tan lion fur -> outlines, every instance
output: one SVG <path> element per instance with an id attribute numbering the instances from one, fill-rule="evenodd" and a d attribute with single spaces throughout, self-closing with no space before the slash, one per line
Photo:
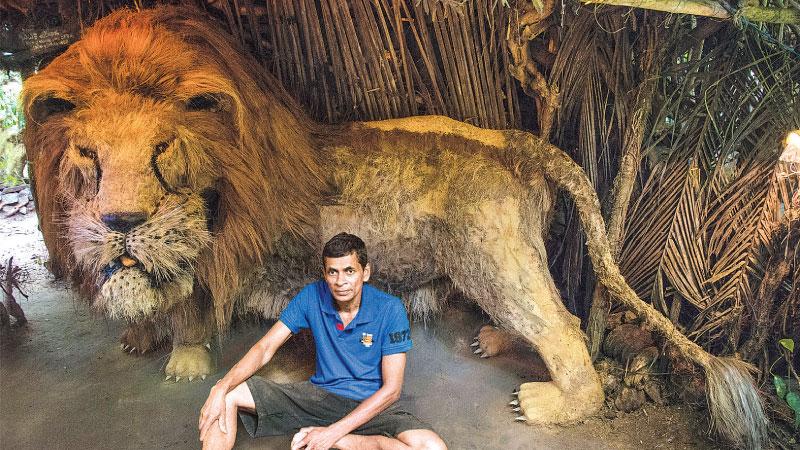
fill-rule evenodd
<path id="1" fill-rule="evenodd" d="M 375 280 L 381 287 L 404 297 L 418 317 L 438 312 L 447 293 L 457 289 L 476 301 L 500 325 L 528 340 L 538 350 L 551 373 L 552 382 L 522 384 L 518 398 L 525 418 L 532 423 L 565 423 L 586 417 L 601 407 L 603 395 L 576 319 L 564 308 L 548 270 L 544 242 L 552 199 L 551 183 L 570 192 L 578 206 L 597 277 L 613 295 L 660 331 L 684 355 L 706 370 L 715 423 L 732 441 L 755 448 L 764 443 L 764 418 L 751 377 L 743 365 L 712 356 L 681 334 L 668 319 L 640 300 L 623 279 L 610 251 L 597 197 L 582 170 L 562 151 L 525 132 L 484 130 L 443 117 L 408 118 L 331 127 L 311 122 L 277 82 L 235 45 L 232 39 L 195 12 L 183 8 L 165 7 L 138 12 L 118 11 L 88 29 L 82 39 L 25 83 L 26 147 L 34 168 L 35 191 L 41 225 L 54 273 L 70 275 L 99 308 L 133 322 L 123 338 L 148 346 L 170 334 L 174 349 L 166 369 L 168 375 L 193 377 L 210 373 L 211 362 L 203 344 L 212 336 L 211 316 L 218 330 L 226 329 L 236 308 L 275 317 L 300 286 L 319 276 L 319 250 L 323 241 L 341 230 L 357 233 L 366 241 L 373 259 Z M 142 218 L 121 232 L 109 218 L 120 216 Z"/>

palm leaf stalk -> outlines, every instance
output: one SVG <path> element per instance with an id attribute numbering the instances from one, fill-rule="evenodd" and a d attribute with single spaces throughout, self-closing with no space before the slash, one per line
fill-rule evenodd
<path id="1" fill-rule="evenodd" d="M 628 111 L 629 122 L 622 133 L 621 161 L 613 183 L 613 187 L 606 200 L 610 205 L 607 221 L 608 235 L 613 256 L 617 259 L 621 251 L 624 232 L 624 223 L 641 161 L 641 148 L 648 123 L 652 103 L 652 99 L 663 59 L 662 53 L 664 46 L 659 36 L 660 24 L 651 18 L 649 23 L 645 22 L 642 48 L 635 51 L 641 55 L 641 79 L 638 85 L 631 90 L 625 89 L 620 90 L 632 92 L 622 106 Z M 595 287 L 587 321 L 587 334 L 590 353 L 593 359 L 597 357 L 604 334 L 610 303 L 606 289 L 598 283 Z"/>

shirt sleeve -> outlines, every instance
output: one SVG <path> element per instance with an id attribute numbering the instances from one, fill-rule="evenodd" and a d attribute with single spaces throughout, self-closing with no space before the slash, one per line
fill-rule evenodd
<path id="1" fill-rule="evenodd" d="M 309 328 L 309 323 L 307 315 L 307 307 L 311 293 L 309 287 L 306 287 L 297 294 L 288 304 L 281 314 L 279 320 L 291 330 L 292 334 L 296 334 L 302 329 Z"/>
<path id="2" fill-rule="evenodd" d="M 386 318 L 386 324 L 383 338 L 382 351 L 383 356 L 410 351 L 412 347 L 411 331 L 407 314 L 402 302 L 398 300 L 392 302 Z"/>

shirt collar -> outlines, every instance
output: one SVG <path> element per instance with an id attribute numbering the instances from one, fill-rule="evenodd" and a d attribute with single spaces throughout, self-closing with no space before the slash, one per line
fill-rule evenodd
<path id="1" fill-rule="evenodd" d="M 373 294 L 374 289 L 371 285 L 364 283 L 362 289 L 362 295 L 360 307 L 354 322 L 355 325 L 371 322 L 375 317 L 376 298 Z M 334 300 L 327 285 L 324 280 L 320 280 L 321 286 L 321 309 L 323 313 L 336 317 L 338 313 L 334 305 Z"/>

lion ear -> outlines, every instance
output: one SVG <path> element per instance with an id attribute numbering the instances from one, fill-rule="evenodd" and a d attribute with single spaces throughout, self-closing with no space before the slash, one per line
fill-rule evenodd
<path id="1" fill-rule="evenodd" d="M 75 108 L 75 104 L 63 98 L 52 96 L 36 98 L 31 106 L 30 113 L 33 120 L 38 123 L 43 123 L 53 117 L 59 115 L 65 114 L 71 111 Z"/>

